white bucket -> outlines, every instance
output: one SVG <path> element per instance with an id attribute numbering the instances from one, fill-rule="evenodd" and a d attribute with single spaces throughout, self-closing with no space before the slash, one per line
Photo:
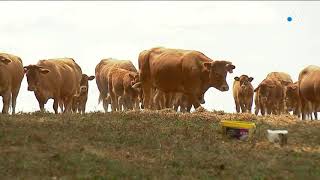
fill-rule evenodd
<path id="1" fill-rule="evenodd" d="M 268 140 L 273 143 L 279 143 L 281 145 L 287 144 L 287 137 L 288 131 L 286 130 L 269 130 L 268 128 L 267 133 L 268 133 L 267 136 Z"/>

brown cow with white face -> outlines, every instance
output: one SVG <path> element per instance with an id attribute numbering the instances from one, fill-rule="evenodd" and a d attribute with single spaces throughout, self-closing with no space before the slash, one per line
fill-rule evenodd
<path id="1" fill-rule="evenodd" d="M 134 88 L 133 86 L 137 84 L 139 80 L 139 76 L 138 73 L 119 68 L 114 67 L 110 69 L 108 77 L 108 90 L 110 94 L 112 107 L 112 111 L 121 111 L 123 105 L 124 109 L 124 110 L 133 109 L 138 109 L 139 107 L 139 100 L 140 88 Z"/>
<path id="2" fill-rule="evenodd" d="M 44 106 L 49 99 L 54 99 L 53 109 L 57 115 L 58 112 L 58 104 L 61 103 L 64 105 L 64 112 L 70 112 L 72 108 L 72 103 L 74 95 L 78 94 L 80 87 L 80 83 L 82 72 L 80 66 L 71 58 L 58 58 L 56 59 L 41 60 L 35 65 L 31 65 L 24 67 L 27 79 L 28 85 L 28 90 L 33 91 L 39 103 L 40 109 L 42 111 L 44 111 Z"/>
<path id="3" fill-rule="evenodd" d="M 7 114 L 9 110 L 10 103 L 11 101 L 12 109 L 12 114 L 15 114 L 16 101 L 20 88 L 22 80 L 24 76 L 24 72 L 23 67 L 22 60 L 17 56 L 5 53 L 0 53 L 0 96 L 2 96 L 3 100 L 3 106 L 2 113 Z"/>
<path id="4" fill-rule="evenodd" d="M 320 66 L 311 65 L 304 68 L 301 72 L 300 71 L 298 83 L 299 81 L 299 93 L 301 102 L 302 118 L 304 121 L 308 112 L 308 105 L 310 102 L 314 113 L 316 114 L 318 110 L 318 108 L 320 104 Z M 315 118 L 317 119 L 317 115 Z"/>
<path id="5" fill-rule="evenodd" d="M 241 107 L 241 112 L 244 113 L 246 112 L 251 113 L 251 110 L 253 101 L 254 89 L 251 83 L 253 79 L 253 78 L 246 75 L 241 75 L 240 77 L 236 77 L 234 78 L 233 91 L 233 95 L 236 107 L 237 114 L 238 113 L 240 113 L 240 109 Z"/>
<path id="6" fill-rule="evenodd" d="M 109 93 L 108 90 L 108 78 L 109 72 L 111 68 L 115 67 L 123 69 L 134 72 L 138 72 L 130 60 L 120 60 L 110 58 L 106 59 L 102 59 L 96 66 L 95 71 L 96 83 L 100 93 L 99 98 L 99 102 L 103 101 L 103 106 L 106 113 L 108 109 L 108 103 L 106 100 L 107 97 Z"/>
<path id="7" fill-rule="evenodd" d="M 95 78 L 95 76 L 89 76 L 85 74 L 82 74 L 82 77 L 80 83 L 80 88 L 79 93 L 74 96 L 73 105 L 73 110 L 74 112 L 85 113 L 86 104 L 88 97 L 89 83 L 87 83 Z"/>
<path id="8" fill-rule="evenodd" d="M 140 79 L 142 84 L 144 107 L 150 109 L 151 105 L 151 96 L 152 88 L 156 88 L 166 92 L 181 92 L 188 95 L 191 103 L 196 108 L 200 107 L 199 97 L 203 95 L 211 86 L 221 91 L 228 91 L 229 87 L 226 81 L 227 74 L 232 72 L 235 67 L 231 62 L 225 61 L 214 61 L 198 51 L 177 49 L 159 48 L 151 48 L 153 49 L 142 51 L 139 55 L 139 59 Z"/>
<path id="9" fill-rule="evenodd" d="M 284 97 L 283 88 L 281 82 L 276 79 L 271 78 L 269 79 L 264 79 L 258 86 L 254 91 L 255 93 L 256 91 L 255 102 L 255 114 L 257 115 L 260 109 L 263 116 L 267 110 L 267 114 L 279 114 L 284 111 L 284 104 L 283 106 L 284 101 Z"/>

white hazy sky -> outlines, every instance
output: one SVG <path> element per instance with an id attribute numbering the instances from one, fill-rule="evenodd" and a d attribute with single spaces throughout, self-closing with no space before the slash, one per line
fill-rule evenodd
<path id="1" fill-rule="evenodd" d="M 244 74 L 254 77 L 253 84 L 255 88 L 270 71 L 283 71 L 289 73 L 295 82 L 301 69 L 310 64 L 319 65 L 320 35 L 320 2 L 251 2 L 197 2 L 147 2 L 143 1 L 129 2 L 104 2 L 100 1 L 90 2 L 64 2 L 60 1 L 52 2 L 0 2 L 0 43 L 1 51 L 17 55 L 21 57 L 25 65 L 34 64 L 40 59 L 60 57 L 73 57 L 82 68 L 83 72 L 89 75 L 93 75 L 96 64 L 103 58 L 111 57 L 119 59 L 130 59 L 137 68 L 138 54 L 143 50 L 158 46 L 197 50 L 202 52 L 212 59 L 225 59 L 233 62 L 236 68 L 233 74 L 229 74 L 227 78 L 230 87 L 232 87 L 234 77 Z M 232 90 L 221 92 L 211 87 L 205 94 L 206 103 L 204 107 L 210 110 L 223 110 L 229 112 L 235 112 Z M 24 78 L 18 99 L 17 111 L 32 111 L 39 110 L 38 102 L 32 92 L 27 91 L 26 77 Z M 98 91 L 95 81 L 91 81 L 87 106 L 88 111 L 102 110 L 102 104 L 98 105 Z M 52 112 L 52 99 L 44 107 Z M 288 16 L 293 18 L 292 22 L 287 21 Z"/>

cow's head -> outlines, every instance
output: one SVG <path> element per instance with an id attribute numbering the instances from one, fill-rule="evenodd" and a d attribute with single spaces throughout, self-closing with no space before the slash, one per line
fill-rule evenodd
<path id="1" fill-rule="evenodd" d="M 28 90 L 31 91 L 37 91 L 38 86 L 39 88 L 39 83 L 42 75 L 45 75 L 51 71 L 47 69 L 37 65 L 28 65 L 30 66 L 25 66 L 24 69 L 27 79 L 28 85 Z"/>
<path id="2" fill-rule="evenodd" d="M 240 82 L 240 86 L 242 89 L 246 89 L 250 86 L 252 81 L 254 78 L 250 77 L 249 77 L 246 75 L 242 75 L 239 77 L 235 77 L 234 79 L 235 81 L 239 81 Z"/>
<path id="3" fill-rule="evenodd" d="M 267 79 L 263 80 L 265 81 L 262 81 L 254 91 L 255 92 L 259 91 L 259 95 L 262 103 L 266 103 L 268 98 L 269 97 L 272 90 L 272 89 L 276 87 L 272 82 L 273 81 L 271 81 Z"/>
<path id="4" fill-rule="evenodd" d="M 134 89 L 141 89 L 141 84 L 139 76 L 139 74 L 134 72 L 131 72 L 130 74 L 129 72 L 129 76 L 131 80 L 131 87 Z"/>
<path id="5" fill-rule="evenodd" d="M 7 58 L 6 57 L 0 56 L 0 63 L 1 61 L 0 65 L 7 65 L 13 61 Z"/>
<path id="6" fill-rule="evenodd" d="M 228 73 L 232 73 L 235 68 L 235 67 L 231 62 L 225 61 L 213 61 L 211 62 L 207 62 L 203 63 L 205 69 L 209 71 L 209 85 L 212 86 L 221 91 L 228 91 L 229 89 L 229 87 L 226 81 L 226 78 Z"/>
<path id="7" fill-rule="evenodd" d="M 88 92 L 88 87 L 89 89 L 88 85 L 88 81 L 90 81 L 94 79 L 96 77 L 94 76 L 89 76 L 85 74 L 82 74 L 82 77 L 80 83 L 80 94 L 84 94 Z"/>

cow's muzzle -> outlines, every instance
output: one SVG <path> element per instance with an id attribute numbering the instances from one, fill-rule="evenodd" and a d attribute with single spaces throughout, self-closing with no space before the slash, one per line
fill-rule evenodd
<path id="1" fill-rule="evenodd" d="M 81 86 L 80 88 L 80 92 L 83 93 L 88 91 L 88 88 L 85 86 Z"/>
<path id="2" fill-rule="evenodd" d="M 220 90 L 223 91 L 228 91 L 229 90 L 229 86 L 227 85 L 223 85 L 225 86 L 221 86 Z"/>

